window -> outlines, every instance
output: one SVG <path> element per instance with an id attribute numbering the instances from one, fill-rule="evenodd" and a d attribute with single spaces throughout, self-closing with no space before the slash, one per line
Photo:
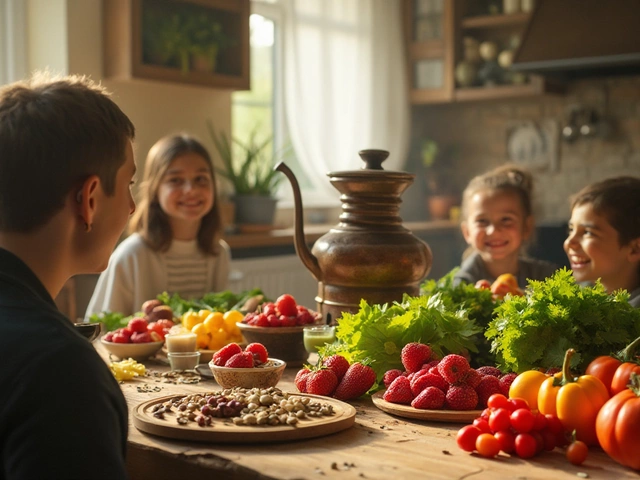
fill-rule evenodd
<path id="1" fill-rule="evenodd" d="M 0 0 L 0 84 L 6 84 L 20 79 L 24 77 L 26 73 L 26 53 L 25 2 L 22 0 Z"/>
<path id="2" fill-rule="evenodd" d="M 253 0 L 250 21 L 251 90 L 234 92 L 232 98 L 232 132 L 234 137 L 241 141 L 247 140 L 253 131 L 259 132 L 259 138 L 267 138 L 273 136 L 273 149 L 276 160 L 280 160 L 278 152 L 288 151 L 287 164 L 295 173 L 302 190 L 313 189 L 312 184 L 301 168 L 290 145 L 284 115 L 283 92 L 283 80 L 282 9 L 275 2 L 267 0 Z M 280 196 L 283 206 L 291 206 L 293 201 L 289 182 L 282 181 Z"/>

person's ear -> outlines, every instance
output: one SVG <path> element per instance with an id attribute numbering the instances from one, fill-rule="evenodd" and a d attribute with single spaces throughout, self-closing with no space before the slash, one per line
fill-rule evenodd
<path id="1" fill-rule="evenodd" d="M 77 204 L 79 219 L 82 223 L 88 233 L 91 229 L 95 215 L 97 206 L 97 194 L 99 190 L 100 180 L 97 175 L 92 175 L 83 182 L 81 187 L 77 192 L 75 198 Z"/>
<path id="2" fill-rule="evenodd" d="M 640 237 L 637 238 L 632 240 L 629 244 L 630 248 L 629 255 L 629 260 L 632 262 L 640 262 Z"/>

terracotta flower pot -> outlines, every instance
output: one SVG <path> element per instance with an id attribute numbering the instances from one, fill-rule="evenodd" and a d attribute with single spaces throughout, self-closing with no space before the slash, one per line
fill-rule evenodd
<path id="1" fill-rule="evenodd" d="M 450 218 L 450 212 L 452 207 L 458 205 L 458 197 L 454 195 L 432 195 L 427 198 L 427 206 L 430 218 L 433 220 L 445 220 Z"/>

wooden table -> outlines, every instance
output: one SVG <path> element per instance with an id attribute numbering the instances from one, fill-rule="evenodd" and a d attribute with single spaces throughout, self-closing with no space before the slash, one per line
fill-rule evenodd
<path id="1" fill-rule="evenodd" d="M 436 479 L 489 478 L 493 480 L 508 478 L 517 479 L 586 479 L 640 478 L 639 474 L 614 462 L 601 450 L 592 448 L 586 463 L 579 467 L 573 466 L 565 459 L 563 450 L 557 449 L 527 460 L 501 455 L 495 459 L 487 459 L 464 452 L 457 447 L 454 436 L 461 425 L 416 421 L 394 417 L 377 409 L 368 397 L 352 402 L 357 411 L 355 426 L 344 431 L 320 438 L 285 443 L 233 445 L 198 443 L 152 436 L 141 432 L 134 427 L 130 417 L 128 467 L 132 479 L 143 480 L 215 478 L 234 479 L 321 479 L 328 478 L 351 479 Z M 215 380 L 207 379 L 196 385 L 180 385 L 158 382 L 151 377 L 122 383 L 122 389 L 131 411 L 138 404 L 161 396 L 218 390 Z M 297 369 L 287 369 L 278 387 L 287 391 L 296 391 L 293 381 Z M 148 369 L 161 372 L 169 369 L 161 358 L 145 362 Z M 144 392 L 151 387 L 158 387 L 155 392 Z M 96 342 L 96 347 L 104 357 L 101 346 Z"/>

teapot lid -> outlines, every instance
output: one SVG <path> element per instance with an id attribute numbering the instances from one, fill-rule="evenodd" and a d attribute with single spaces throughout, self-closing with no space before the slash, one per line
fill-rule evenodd
<path id="1" fill-rule="evenodd" d="M 337 177 L 353 179 L 367 179 L 373 177 L 383 177 L 387 179 L 396 179 L 402 181 L 412 181 L 416 175 L 406 172 L 383 170 L 382 165 L 389 155 L 389 152 L 385 150 L 373 149 L 365 149 L 357 152 L 365 164 L 360 170 L 343 171 L 335 172 L 330 172 L 326 175 L 333 178 Z"/>

